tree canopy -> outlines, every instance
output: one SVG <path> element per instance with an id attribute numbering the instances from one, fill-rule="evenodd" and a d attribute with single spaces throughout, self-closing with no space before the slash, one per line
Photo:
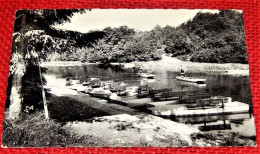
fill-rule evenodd
<path id="1" fill-rule="evenodd" d="M 176 28 L 175 34 L 173 34 L 173 38 L 170 42 L 165 49 L 166 53 L 170 53 L 174 56 L 178 56 L 182 59 L 189 59 L 192 61 L 202 62 L 225 63 L 248 63 L 247 58 L 245 39 L 244 25 L 243 20 L 243 14 L 239 12 L 232 10 L 222 10 L 218 13 L 213 14 L 211 13 L 203 13 L 199 12 L 193 19 L 188 21 L 180 26 Z"/>
<path id="2" fill-rule="evenodd" d="M 126 26 L 115 28 L 108 27 L 100 31 L 92 32 L 96 36 L 101 39 L 96 42 L 90 42 L 89 46 L 83 43 L 83 45 L 78 45 L 77 51 L 75 54 L 71 55 L 57 57 L 57 60 L 77 60 L 94 62 L 98 61 L 106 63 L 109 62 L 120 62 L 143 61 L 158 60 L 164 52 L 182 60 L 188 60 L 196 62 L 227 63 L 248 63 L 247 58 L 245 39 L 243 17 L 242 19 L 243 14 L 234 10 L 220 10 L 219 13 L 203 13 L 201 12 L 197 13 L 195 17 L 177 27 L 168 26 L 162 27 L 158 25 L 149 31 L 140 32 Z M 79 39 L 78 42 L 82 42 Z"/>
<path id="3" fill-rule="evenodd" d="M 13 38 L 12 53 L 10 63 L 10 73 L 8 83 L 7 96 L 9 96 L 7 100 L 6 107 L 9 107 L 9 119 L 17 119 L 24 108 L 28 105 L 34 105 L 36 108 L 40 100 L 44 97 L 41 93 L 41 89 L 43 89 L 42 83 L 40 83 L 42 76 L 40 76 L 39 67 L 39 59 L 46 59 L 47 56 L 52 53 L 72 53 L 77 47 L 84 46 L 88 46 L 95 42 L 97 39 L 106 34 L 102 32 L 84 33 L 84 34 L 73 31 L 67 31 L 55 29 L 51 26 L 55 24 L 59 24 L 70 21 L 70 17 L 75 13 L 83 13 L 87 10 L 82 10 L 76 9 L 78 10 L 18 10 L 16 13 Z M 43 71 L 46 69 L 40 69 Z"/>

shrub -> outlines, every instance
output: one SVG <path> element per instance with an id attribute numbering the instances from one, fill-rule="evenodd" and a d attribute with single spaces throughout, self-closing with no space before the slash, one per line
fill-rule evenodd
<path id="1" fill-rule="evenodd" d="M 16 121 L 12 121 L 12 122 L 5 118 L 3 125 L 3 129 L 2 142 L 3 146 L 12 147 L 54 147 L 77 146 L 101 146 L 104 144 L 99 139 L 87 136 L 82 136 L 84 137 L 79 138 L 63 129 L 61 124 L 53 120 L 46 120 L 42 112 L 37 112 L 30 115 L 23 114 L 20 119 Z"/>

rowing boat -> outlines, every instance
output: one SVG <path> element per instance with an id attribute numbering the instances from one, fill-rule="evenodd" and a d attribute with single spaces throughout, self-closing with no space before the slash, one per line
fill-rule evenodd
<path id="1" fill-rule="evenodd" d="M 206 82 L 206 79 L 199 78 L 193 77 L 181 76 L 177 76 L 176 79 L 178 80 L 190 82 L 197 83 L 201 84 Z"/>
<path id="2" fill-rule="evenodd" d="M 154 77 L 155 75 L 148 73 L 143 73 L 140 72 L 137 74 L 141 77 L 150 79 L 154 79 Z"/>

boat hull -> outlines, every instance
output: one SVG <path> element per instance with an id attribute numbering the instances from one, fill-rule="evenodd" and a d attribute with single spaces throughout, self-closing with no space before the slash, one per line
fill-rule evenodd
<path id="1" fill-rule="evenodd" d="M 249 113 L 249 105 L 244 103 L 238 102 L 232 102 L 228 103 L 225 103 L 225 104 L 224 108 L 219 107 L 215 107 L 211 108 L 212 107 L 206 108 L 198 108 L 190 109 L 192 108 L 187 108 L 186 105 L 176 105 L 178 106 L 172 105 L 174 106 L 169 105 L 170 108 L 166 109 L 160 108 L 162 107 L 149 108 L 149 109 L 154 115 L 170 117 L 185 117 L 198 116 L 215 115 L 230 114 L 245 113 Z"/>
<path id="2" fill-rule="evenodd" d="M 206 79 L 192 77 L 178 76 L 175 78 L 178 80 L 189 82 L 201 84 L 205 84 L 206 80 Z"/>

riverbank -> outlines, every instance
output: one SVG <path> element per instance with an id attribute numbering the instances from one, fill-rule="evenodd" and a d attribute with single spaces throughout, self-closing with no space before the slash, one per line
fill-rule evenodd
<path id="1" fill-rule="evenodd" d="M 60 97 L 53 95 L 48 99 L 48 104 L 51 120 L 46 120 L 42 112 L 37 112 L 30 115 L 23 115 L 20 120 L 13 123 L 7 120 L 4 120 L 2 140 L 3 146 L 8 147 L 150 147 L 180 147 L 195 146 L 202 147 L 237 146 L 256 146 L 256 142 L 255 137 L 246 137 L 235 133 L 223 131 L 219 131 L 216 133 L 206 132 L 202 132 L 193 127 L 156 116 L 145 114 L 134 114 L 132 115 L 124 113 L 109 115 L 100 110 L 90 107 L 86 102 L 79 102 L 67 96 Z M 94 102 L 98 104 L 102 102 Z"/>
<path id="2" fill-rule="evenodd" d="M 62 123 L 56 121 L 52 119 L 46 120 L 42 111 L 36 111 L 38 112 L 28 115 L 23 113 L 18 121 L 12 122 L 7 119 L 4 120 L 3 125 L 2 143 L 2 147 L 60 147 L 94 147 L 98 146 L 105 145 L 102 140 L 96 137 L 89 135 L 85 135 L 79 138 L 69 132 L 68 130 L 64 129 Z M 6 111 L 5 115 L 8 113 Z"/>
<path id="3" fill-rule="evenodd" d="M 47 98 L 51 118 L 62 127 L 58 128 L 62 130 L 79 140 L 77 146 L 92 146 L 121 147 L 141 146 L 145 147 L 149 146 L 160 147 L 166 147 L 205 146 L 256 146 L 255 138 L 251 136 L 244 136 L 240 134 L 226 131 L 204 132 L 199 131 L 197 127 L 192 126 L 148 114 L 129 107 L 110 103 L 105 100 L 91 97 L 89 95 L 72 90 L 67 86 L 65 86 L 65 79 L 61 79 L 51 75 L 45 75 L 47 82 L 46 88 L 47 86 L 52 94 L 51 98 Z M 74 144 L 67 144 L 64 146 L 74 146 Z M 42 141 L 46 146 L 48 141 Z M 90 143 L 88 145 L 84 142 Z M 31 130 L 34 133 L 38 133 Z M 38 123 L 34 121 L 33 123 Z"/>
<path id="4" fill-rule="evenodd" d="M 52 97 L 48 99 L 48 104 L 50 112 L 50 117 L 56 120 L 61 121 L 65 124 L 63 128 L 78 138 L 81 138 L 87 135 L 90 135 L 101 140 L 102 142 L 101 147 L 105 142 L 105 146 L 113 147 L 150 146 L 166 147 L 169 146 L 178 147 L 189 146 L 193 146 L 191 135 L 195 133 L 201 133 L 198 129 L 186 125 L 137 111 L 137 110 L 127 107 L 115 104 L 111 104 L 98 99 L 94 100 L 89 96 L 80 95 L 70 95 L 59 97 L 52 95 Z"/>
<path id="5" fill-rule="evenodd" d="M 181 68 L 185 70 L 185 72 L 190 73 L 188 72 L 195 73 L 221 73 L 229 75 L 249 75 L 249 65 L 247 64 L 231 63 L 220 64 L 216 63 L 203 63 L 186 61 L 182 61 L 174 57 L 170 57 L 163 54 L 161 59 L 157 61 L 142 62 L 120 63 L 111 63 L 111 65 L 119 65 L 126 66 L 127 69 L 129 65 L 133 65 L 137 67 L 143 67 L 141 68 L 153 71 L 151 70 L 164 70 L 168 71 L 179 72 Z M 44 67 L 55 66 L 74 66 L 93 65 L 98 65 L 102 63 L 83 63 L 79 61 L 55 61 L 53 62 L 45 62 L 40 65 Z"/>
<path id="6" fill-rule="evenodd" d="M 40 64 L 42 67 L 57 66 L 75 66 L 90 65 L 95 65 L 102 64 L 98 62 L 96 63 L 84 63 L 80 61 L 52 61 L 50 62 L 43 62 Z"/>
<path id="7" fill-rule="evenodd" d="M 221 64 L 215 63 L 203 63 L 186 61 L 182 61 L 174 57 L 170 57 L 165 55 L 162 55 L 162 59 L 157 61 L 143 62 L 135 62 L 136 66 L 142 67 L 142 68 L 150 70 L 163 70 L 176 72 L 180 72 L 181 67 L 185 72 L 189 73 L 220 73 L 232 75 L 249 75 L 249 66 L 248 64 L 230 63 Z"/>

